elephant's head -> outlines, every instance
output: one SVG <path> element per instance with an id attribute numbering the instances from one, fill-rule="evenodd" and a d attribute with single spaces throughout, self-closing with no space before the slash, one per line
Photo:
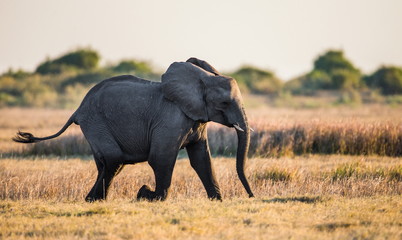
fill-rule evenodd
<path id="1" fill-rule="evenodd" d="M 171 65 L 162 77 L 162 88 L 165 97 L 177 104 L 180 108 L 187 116 L 195 121 L 207 122 L 210 121 L 216 122 L 236 129 L 238 138 L 237 161 L 236 167 L 240 179 L 250 197 L 254 197 L 244 173 L 244 166 L 247 156 L 250 139 L 250 129 L 248 125 L 247 118 L 244 110 L 242 97 L 236 81 L 232 78 L 222 75 L 214 68 L 206 62 L 195 58 L 191 58 L 185 62 L 176 62 Z"/>

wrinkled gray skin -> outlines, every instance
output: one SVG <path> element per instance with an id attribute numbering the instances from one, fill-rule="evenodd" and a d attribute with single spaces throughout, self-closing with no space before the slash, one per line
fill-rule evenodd
<path id="1" fill-rule="evenodd" d="M 158 200 L 166 199 L 171 182 L 172 174 L 179 150 L 184 148 L 187 150 L 191 165 L 200 178 L 210 199 L 221 200 L 221 193 L 213 171 L 207 137 L 207 121 L 213 121 L 236 129 L 238 138 L 237 163 L 237 170 L 239 177 L 249 196 L 254 197 L 244 173 L 244 166 L 247 155 L 249 143 L 249 128 L 243 106 L 241 94 L 235 80 L 229 77 L 223 76 L 207 62 L 191 57 L 187 62 L 174 62 L 163 75 L 161 83 L 152 82 L 128 75 L 115 77 L 103 81 L 95 86 L 90 90 L 77 110 L 62 129 L 54 135 L 42 138 L 38 138 L 29 133 L 21 133 L 13 140 L 26 143 L 45 140 L 59 136 L 73 123 L 79 124 L 92 150 L 98 171 L 97 180 L 85 200 L 90 202 L 105 199 L 112 180 L 122 169 L 125 164 L 133 164 L 147 161 L 154 171 L 156 182 L 155 192 L 145 185 L 137 193 L 137 199 Z"/>

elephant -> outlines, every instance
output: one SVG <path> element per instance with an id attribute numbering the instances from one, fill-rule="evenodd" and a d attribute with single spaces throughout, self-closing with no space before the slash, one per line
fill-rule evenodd
<path id="1" fill-rule="evenodd" d="M 59 136 L 73 123 L 79 125 L 91 148 L 95 161 L 98 173 L 95 183 L 85 199 L 89 202 L 106 199 L 112 179 L 121 171 L 126 164 L 134 164 L 147 161 L 153 170 L 156 184 L 154 192 L 145 184 L 137 192 L 137 200 L 165 200 L 171 185 L 172 174 L 179 150 L 186 149 L 192 167 L 199 177 L 206 191 L 208 198 L 215 200 L 222 200 L 222 195 L 213 170 L 207 136 L 207 123 L 211 121 L 236 129 L 238 141 L 236 157 L 236 167 L 239 178 L 250 198 L 254 196 L 244 172 L 250 140 L 250 129 L 244 108 L 241 94 L 235 79 L 222 75 L 207 62 L 196 58 L 191 58 L 184 62 L 175 62 L 171 64 L 161 78 L 161 82 L 153 82 L 130 75 L 117 76 L 104 80 L 91 88 L 79 106 L 59 132 L 47 137 L 36 137 L 30 133 L 20 131 L 12 140 L 22 143 L 31 143 L 51 139 Z"/>

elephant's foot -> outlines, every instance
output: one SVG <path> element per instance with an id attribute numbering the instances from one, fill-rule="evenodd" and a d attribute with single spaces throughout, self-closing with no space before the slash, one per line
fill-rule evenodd
<path id="1" fill-rule="evenodd" d="M 166 199 L 166 196 L 160 196 L 155 193 L 155 192 L 150 190 L 149 186 L 145 185 L 143 185 L 140 189 L 137 194 L 137 200 L 142 200 L 155 201 L 162 200 L 162 201 Z"/>
<path id="2" fill-rule="evenodd" d="M 151 191 L 151 190 L 148 185 L 143 185 L 139 190 L 137 194 L 137 200 L 146 200 L 150 201 L 154 200 L 155 196 L 155 192 Z"/>
<path id="3" fill-rule="evenodd" d="M 96 201 L 100 201 L 105 200 L 103 197 L 91 196 L 87 195 L 89 196 L 86 196 L 85 201 L 91 203 Z"/>
<path id="4" fill-rule="evenodd" d="M 209 196 L 207 197 L 211 200 L 219 201 L 222 201 L 222 198 L 220 194 L 216 194 L 216 195 Z"/>

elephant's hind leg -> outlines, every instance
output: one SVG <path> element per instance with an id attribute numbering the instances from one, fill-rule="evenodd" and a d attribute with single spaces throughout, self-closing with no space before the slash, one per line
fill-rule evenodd
<path id="1" fill-rule="evenodd" d="M 99 199 L 95 199 L 95 193 L 96 187 L 98 183 L 103 177 L 104 166 L 103 163 L 95 158 L 95 162 L 97 167 L 98 173 L 97 178 L 94 185 L 88 194 L 85 199 L 88 202 L 92 202 L 97 200 Z"/>
<path id="2" fill-rule="evenodd" d="M 96 181 L 93 187 L 85 199 L 87 202 L 91 202 L 99 200 L 105 200 L 108 194 L 109 188 L 114 177 L 115 176 L 119 173 L 123 166 L 123 165 L 115 161 L 112 161 L 107 164 L 100 170 L 98 168 L 98 176 Z"/>
<path id="3" fill-rule="evenodd" d="M 97 180 L 85 199 L 86 201 L 91 202 L 99 200 L 105 200 L 108 194 L 109 187 L 112 181 L 114 176 L 120 171 L 123 165 L 122 158 L 123 154 L 119 146 L 112 135 L 108 132 L 106 127 L 99 127 L 103 125 L 98 124 L 94 128 L 95 124 L 82 124 L 81 128 L 91 147 L 95 160 L 97 166 L 98 172 Z"/>

